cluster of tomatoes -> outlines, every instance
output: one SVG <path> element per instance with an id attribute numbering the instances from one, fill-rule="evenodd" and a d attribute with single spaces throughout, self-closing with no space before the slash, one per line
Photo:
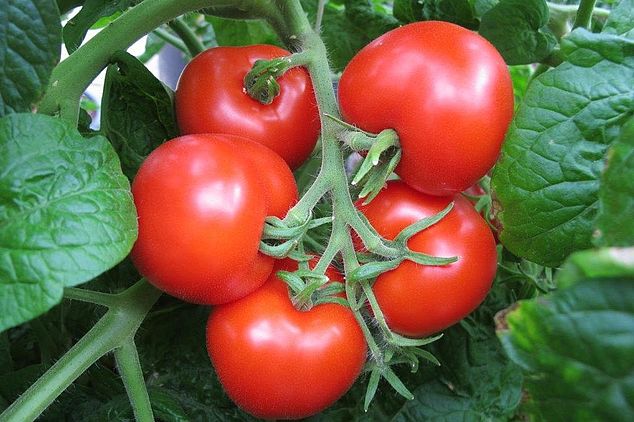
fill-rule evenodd
<path id="1" fill-rule="evenodd" d="M 287 259 L 276 261 L 258 251 L 266 215 L 282 218 L 299 198 L 292 172 L 309 156 L 319 136 L 320 120 L 308 72 L 302 68 L 292 68 L 279 78 L 280 94 L 267 106 L 249 97 L 243 88 L 244 78 L 256 61 L 290 54 L 276 47 L 262 46 L 221 47 L 208 50 L 192 60 L 182 74 L 175 96 L 178 124 L 184 136 L 166 142 L 148 156 L 133 182 L 132 190 L 139 217 L 139 236 L 131 255 L 140 272 L 157 287 L 174 296 L 193 303 L 214 305 L 207 327 L 207 350 L 227 394 L 245 411 L 266 419 L 307 417 L 328 407 L 351 387 L 365 364 L 367 349 L 365 338 L 351 310 L 339 304 L 322 304 L 303 312 L 292 306 L 286 285 L 276 275 L 278 270 L 297 270 L 297 262 Z M 496 269 L 495 241 L 486 223 L 467 200 L 456 194 L 476 182 L 494 163 L 512 113 L 512 91 L 506 66 L 494 48 L 474 33 L 449 23 L 430 22 L 408 25 L 385 34 L 360 52 L 344 71 L 339 84 L 339 102 L 345 120 L 371 133 L 392 127 L 398 132 L 403 155 L 396 172 L 403 181 L 392 181 L 369 205 L 357 205 L 382 237 L 392 239 L 411 223 L 438 213 L 453 201 L 455 206 L 441 221 L 410 238 L 409 249 L 436 256 L 457 256 L 459 261 L 446 266 L 422 266 L 408 261 L 378 277 L 372 287 L 391 330 L 414 338 L 434 333 L 462 319 L 482 301 L 489 289 Z M 329 283 L 342 282 L 342 276 L 329 267 Z"/>

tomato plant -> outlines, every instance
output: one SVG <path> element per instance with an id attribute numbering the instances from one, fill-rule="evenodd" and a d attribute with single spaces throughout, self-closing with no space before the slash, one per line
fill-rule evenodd
<path id="1" fill-rule="evenodd" d="M 634 118 L 633 0 L 523 1 L 413 0 L 11 0 L 0 15 L 0 422 L 43 420 L 233 420 L 312 417 L 319 420 L 632 420 L 634 278 Z M 486 215 L 499 237 L 497 246 L 479 213 Z M 186 65 L 179 85 L 170 77 Z M 485 192 L 467 189 L 479 180 Z"/>
<path id="2" fill-rule="evenodd" d="M 225 303 L 244 296 L 263 284 L 272 270 L 273 260 L 257 251 L 265 217 L 272 214 L 282 218 L 296 199 L 297 192 L 292 175 L 283 161 L 270 150 L 244 138 L 228 135 L 197 134 L 184 136 L 167 142 L 152 152 L 142 165 L 132 185 L 132 190 L 139 218 L 139 235 L 131 255 L 138 269 L 158 288 L 184 300 L 196 303 L 211 304 Z M 245 154 L 240 156 L 234 154 L 238 148 Z"/>
<path id="3" fill-rule="evenodd" d="M 304 69 L 298 68 L 291 69 L 279 78 L 280 92 L 271 104 L 263 104 L 248 95 L 244 88 L 244 79 L 257 60 L 265 60 L 290 55 L 286 50 L 270 45 L 257 45 L 240 47 L 218 47 L 207 50 L 195 57 L 186 67 L 179 80 L 175 99 L 176 115 L 180 129 L 184 134 L 201 133 L 227 133 L 246 137 L 266 145 L 285 159 L 291 168 L 296 168 L 306 160 L 316 144 L 319 133 L 320 123 L 309 75 Z"/>
<path id="4" fill-rule="evenodd" d="M 339 304 L 322 304 L 305 311 L 297 310 L 291 302 L 287 286 L 274 273 L 268 282 L 256 292 L 240 300 L 215 308 L 210 315 L 207 327 L 207 348 L 212 362 L 225 391 L 240 407 L 256 417 L 267 419 L 294 419 L 310 416 L 330 406 L 348 390 L 359 375 L 365 363 L 367 348 L 363 334 L 350 310 Z M 284 261 L 277 269 L 290 270 L 294 265 Z M 328 274 L 333 275 L 335 269 L 330 269 Z M 337 282 L 342 282 L 339 275 Z"/>
<path id="5" fill-rule="evenodd" d="M 398 133 L 403 156 L 395 171 L 404 181 L 416 189 L 430 194 L 447 195 L 462 191 L 476 182 L 492 167 L 499 154 L 502 143 L 513 114 L 513 92 L 511 79 L 504 61 L 495 48 L 484 38 L 466 29 L 447 22 L 419 22 L 404 26 L 386 33 L 362 49 L 350 62 L 343 73 L 339 85 L 339 98 L 343 116 L 351 123 L 371 132 L 379 132 L 390 127 Z"/>
<path id="6" fill-rule="evenodd" d="M 485 221 L 465 198 L 456 195 L 452 211 L 439 222 L 415 235 L 409 241 L 409 247 L 413 250 L 436 256 L 458 256 L 457 262 L 444 266 L 422 266 L 410 261 L 403 262 L 395 269 L 379 275 L 372 287 L 390 328 L 398 333 L 414 337 L 420 337 L 435 333 L 463 319 L 481 303 L 490 289 L 496 272 L 497 257 L 494 237 Z M 392 240 L 404 229 L 417 221 L 440 212 L 452 201 L 452 197 L 437 197 L 417 192 L 401 181 L 392 181 L 368 206 L 359 205 L 361 210 L 381 235 Z"/>

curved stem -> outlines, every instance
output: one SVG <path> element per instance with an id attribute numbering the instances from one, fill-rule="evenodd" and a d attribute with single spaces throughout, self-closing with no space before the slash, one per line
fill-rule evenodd
<path id="1" fill-rule="evenodd" d="M 185 22 L 180 18 L 176 18 L 168 23 L 169 27 L 177 34 L 184 43 L 192 57 L 194 57 L 205 50 L 206 48 L 197 36 Z"/>
<path id="2" fill-rule="evenodd" d="M 145 316 L 162 293 L 143 280 L 121 293 L 115 296 L 119 305 L 110 308 L 104 316 L 66 353 L 10 406 L 0 416 L 0 422 L 23 421 L 33 421 L 67 388 L 84 372 L 102 356 L 121 345 L 128 339 L 133 337 Z"/>
<path id="3" fill-rule="evenodd" d="M 575 20 L 573 25 L 573 29 L 578 27 L 589 28 L 591 21 L 592 16 L 596 2 L 596 0 L 581 0 L 577 12 Z"/>
<path id="4" fill-rule="evenodd" d="M 46 93 L 39 106 L 39 112 L 46 114 L 59 114 L 61 118 L 73 124 L 77 123 L 79 108 L 79 100 L 82 94 L 91 82 L 108 64 L 111 56 L 116 51 L 126 49 L 140 38 L 162 24 L 190 11 L 210 6 L 221 6 L 232 7 L 236 3 L 231 0 L 153 0 L 140 3 L 124 13 L 66 59 L 56 66 L 51 75 Z"/>
<path id="5" fill-rule="evenodd" d="M 138 352 L 133 337 L 129 337 L 120 347 L 114 350 L 114 355 L 120 375 L 123 381 L 126 391 L 131 403 L 136 421 L 141 422 L 153 422 L 154 418 L 151 405 L 139 359 Z"/>
<path id="6" fill-rule="evenodd" d="M 164 41 L 168 43 L 176 48 L 186 54 L 190 54 L 187 47 L 183 41 L 176 36 L 173 35 L 167 31 L 161 28 L 157 28 L 151 32 Z"/>

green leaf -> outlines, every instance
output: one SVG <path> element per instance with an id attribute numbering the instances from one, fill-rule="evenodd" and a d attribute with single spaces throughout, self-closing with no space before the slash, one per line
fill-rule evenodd
<path id="1" fill-rule="evenodd" d="M 479 18 L 480 18 L 491 9 L 498 4 L 500 0 L 475 0 L 474 3 L 474 7 L 475 15 Z"/>
<path id="2" fill-rule="evenodd" d="M 164 142 L 179 135 L 172 103 L 172 91 L 161 83 L 142 63 L 128 53 L 121 51 L 114 54 L 111 65 L 107 68 L 102 104 L 101 131 L 110 141 L 119 155 L 123 171 L 131 180 L 143 161 L 151 151 Z"/>
<path id="3" fill-rule="evenodd" d="M 447 331 L 445 336 L 433 344 L 432 352 L 440 361 L 442 365 L 438 370 L 440 376 L 422 384 L 413 391 L 415 399 L 405 404 L 393 420 L 397 421 L 416 420 L 504 420 L 513 415 L 520 402 L 522 379 L 520 368 L 505 357 L 502 348 L 495 335 L 492 327 L 483 325 L 480 336 L 471 336 L 462 327 L 457 326 Z"/>
<path id="4" fill-rule="evenodd" d="M 568 258 L 562 268 L 557 272 L 556 279 L 556 283 L 559 288 L 566 288 L 578 282 L 587 278 L 593 278 L 624 277 L 634 278 L 634 247 L 627 248 L 605 248 L 580 251 L 573 254 Z"/>
<path id="5" fill-rule="evenodd" d="M 634 0 L 621 0 L 617 6 L 612 11 L 609 16 L 603 29 L 603 32 L 612 34 L 621 35 L 631 39 L 634 38 Z"/>
<path id="6" fill-rule="evenodd" d="M 634 420 L 634 313 L 634 279 L 625 279 L 596 279 L 579 282 L 571 287 L 538 299 L 524 302 L 507 317 L 509 330 L 500 333 L 501 340 L 510 358 L 522 366 L 528 374 L 525 385 L 528 393 L 530 410 L 542 420 L 557 421 L 582 420 Z"/>
<path id="7" fill-rule="evenodd" d="M 620 139 L 610 147 L 607 155 L 606 168 L 602 174 L 599 192 L 599 209 L 596 224 L 597 230 L 594 241 L 597 246 L 627 246 L 634 245 L 634 118 L 631 118 L 623 127 Z"/>
<path id="8" fill-rule="evenodd" d="M 469 29 L 478 29 L 478 22 L 475 16 L 475 11 L 470 0 L 423 0 L 423 20 L 438 20 L 451 22 Z"/>
<path id="9" fill-rule="evenodd" d="M 423 8 L 421 0 L 395 0 L 393 6 L 393 14 L 395 18 L 404 23 L 410 23 L 420 21 L 422 18 L 422 14 Z"/>
<path id="10" fill-rule="evenodd" d="M 55 0 L 23 0 L 4 2 L 0 10 L 0 117 L 13 112 L 29 112 L 43 95 L 49 80 L 52 69 L 59 62 L 61 50 L 61 31 L 60 18 Z"/>
<path id="11" fill-rule="evenodd" d="M 13 114 L 0 119 L 0 309 L 0 331 L 19 324 L 45 312 L 61 300 L 64 287 L 77 285 L 92 279 L 120 261 L 128 254 L 137 235 L 136 215 L 128 181 L 121 172 L 119 160 L 107 140 L 101 136 L 85 140 L 74 128 L 59 120 L 48 116 L 27 114 Z"/>
<path id="12" fill-rule="evenodd" d="M 399 26 L 399 22 L 392 16 L 381 12 L 374 8 L 370 0 L 345 0 L 345 15 L 349 22 L 365 34 L 365 36 L 371 40 Z"/>
<path id="13" fill-rule="evenodd" d="M 74 52 L 82 43 L 88 30 L 102 18 L 117 15 L 139 2 L 139 0 L 86 0 L 78 13 L 71 19 L 66 24 L 63 31 L 63 36 L 64 42 L 69 53 Z"/>
<path id="14" fill-rule="evenodd" d="M 481 21 L 479 33 L 494 45 L 509 65 L 527 64 L 541 61 L 551 53 L 557 43 L 556 38 L 547 28 L 549 13 L 548 7 L 545 0 L 501 0 L 498 4 L 484 14 Z"/>
<path id="15" fill-rule="evenodd" d="M 568 60 L 556 68 L 541 75 L 532 81 L 509 129 L 500 159 L 494 171 L 492 182 L 501 211 L 498 215 L 503 226 L 500 237 L 503 244 L 513 253 L 542 265 L 557 266 L 572 252 L 590 247 L 592 230 L 598 207 L 599 177 L 603 168 L 603 157 L 620 124 L 634 108 L 634 41 L 608 34 L 595 34 L 578 28 L 563 40 L 562 48 Z"/>
<path id="16" fill-rule="evenodd" d="M 217 17 L 215 16 L 205 16 L 205 18 L 213 27 L 218 45 L 223 46 L 235 46 L 259 44 L 268 44 L 282 46 L 281 42 L 271 27 L 263 21 L 259 20 L 237 20 Z"/>

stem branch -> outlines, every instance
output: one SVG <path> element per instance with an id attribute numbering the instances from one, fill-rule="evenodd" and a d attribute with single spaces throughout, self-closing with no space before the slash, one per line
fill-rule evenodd
<path id="1" fill-rule="evenodd" d="M 118 305 L 109 309 L 105 315 L 66 353 L 10 406 L 0 416 L 0 422 L 23 421 L 33 421 L 67 388 L 84 372 L 101 357 L 134 336 L 145 316 L 162 293 L 145 281 L 141 280 L 121 294 L 116 295 Z"/>
<path id="2" fill-rule="evenodd" d="M 131 403 L 136 421 L 141 422 L 150 422 L 154 421 L 154 417 L 141 366 L 139 359 L 138 352 L 134 342 L 133 337 L 129 337 L 120 347 L 114 350 L 114 354 L 119 373 L 123 381 L 126 391 Z"/>

